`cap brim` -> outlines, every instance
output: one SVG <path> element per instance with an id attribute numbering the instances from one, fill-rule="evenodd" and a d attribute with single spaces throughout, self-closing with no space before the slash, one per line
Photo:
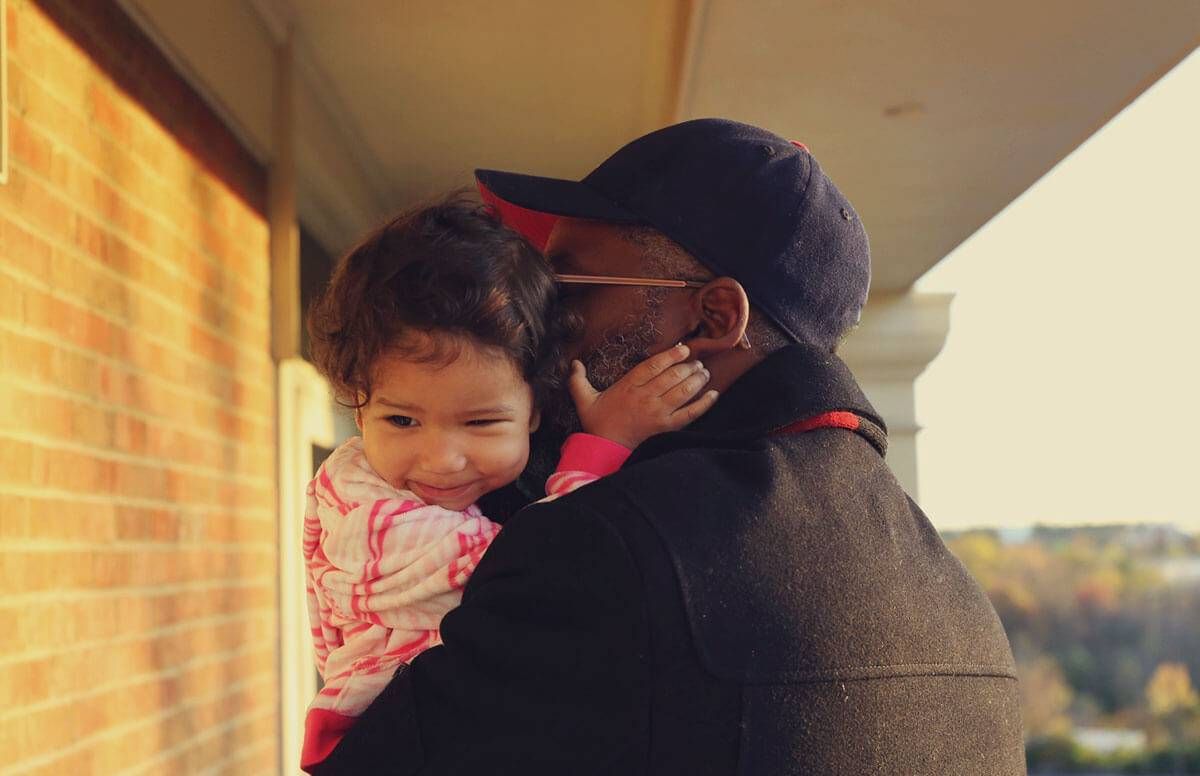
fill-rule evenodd
<path id="1" fill-rule="evenodd" d="M 559 217 L 574 217 L 624 223 L 637 223 L 639 218 L 617 206 L 579 182 L 533 176 L 490 170 L 475 170 L 477 183 L 483 201 L 494 209 L 503 223 L 521 234 L 539 250 L 544 252 L 551 232 Z"/>
<path id="2" fill-rule="evenodd" d="M 477 169 L 475 173 L 477 181 L 499 198 L 525 209 L 560 216 L 619 222 L 637 222 L 641 219 L 580 182 L 483 169 Z"/>

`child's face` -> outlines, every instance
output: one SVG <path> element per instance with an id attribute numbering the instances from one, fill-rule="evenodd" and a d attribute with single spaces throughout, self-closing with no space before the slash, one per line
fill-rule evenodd
<path id="1" fill-rule="evenodd" d="M 514 481 L 525 467 L 529 453 L 529 437 L 539 421 L 532 403 L 532 391 L 510 359 L 500 353 L 466 342 L 457 358 L 449 363 L 423 363 L 385 354 L 374 364 L 370 402 L 357 414 L 366 457 L 374 471 L 396 488 L 413 492 L 425 502 L 458 511 L 475 502 L 480 496 Z"/>

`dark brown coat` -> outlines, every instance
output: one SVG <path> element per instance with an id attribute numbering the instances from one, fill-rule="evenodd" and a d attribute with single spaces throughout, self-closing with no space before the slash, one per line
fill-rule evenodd
<path id="1" fill-rule="evenodd" d="M 509 520 L 466 589 L 463 604 L 443 620 L 444 645 L 428 651 L 402 671 L 341 744 L 319 773 L 538 774 L 979 774 L 1011 776 L 1025 771 L 1015 670 L 1005 634 L 987 599 L 883 464 L 881 424 L 841 361 L 827 354 L 795 345 L 778 352 L 740 379 L 709 414 L 684 432 L 662 435 L 642 445 L 620 472 L 556 502 L 526 508 Z M 835 410 L 851 412 L 863 421 L 860 432 L 829 427 L 802 433 L 777 433 L 794 422 Z"/>

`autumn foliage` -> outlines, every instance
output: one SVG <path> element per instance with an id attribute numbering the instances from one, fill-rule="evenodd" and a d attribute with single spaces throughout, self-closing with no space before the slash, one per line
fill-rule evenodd
<path id="1" fill-rule="evenodd" d="M 1071 763 L 1093 771 L 1177 773 L 1200 773 L 1200 700 L 1193 681 L 1200 677 L 1200 537 L 1159 525 L 1060 528 L 1039 526 L 1027 532 L 972 531 L 946 535 L 947 544 L 985 588 L 1008 632 L 1018 664 L 1031 772 L 1043 761 L 1056 763 L 1056 772 L 1070 772 Z M 1143 732 L 1145 744 L 1141 751 L 1099 755 L 1078 743 L 1076 732 L 1082 728 Z"/>

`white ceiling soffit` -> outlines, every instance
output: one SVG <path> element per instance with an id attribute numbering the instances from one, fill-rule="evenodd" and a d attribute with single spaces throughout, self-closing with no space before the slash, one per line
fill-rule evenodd
<path id="1" fill-rule="evenodd" d="M 492 167 L 577 179 L 627 140 L 678 118 L 718 115 L 748 121 L 806 143 L 861 213 L 872 239 L 876 291 L 901 291 L 1017 196 L 1195 47 L 1200 31 L 1200 0 L 1072 0 L 963 3 L 959 0 L 881 0 L 864 4 L 829 0 L 526 0 L 435 3 L 389 0 L 211 0 L 205 3 L 122 0 L 258 155 L 269 157 L 271 42 L 293 29 L 297 55 L 297 148 L 301 218 L 334 253 L 389 210 L 470 182 L 472 167 Z"/>
<path id="2" fill-rule="evenodd" d="M 856 206 L 871 236 L 876 291 L 903 290 L 1003 208 L 1196 47 L 1200 29 L 1200 3 L 1195 0 L 1083 0 L 976 2 L 957 0 L 888 0 L 877 2 L 709 0 L 684 103 L 684 117 L 723 115 L 757 124 L 808 144 L 826 171 Z"/>
<path id="3" fill-rule="evenodd" d="M 404 205 L 456 186 L 471 186 L 474 167 L 505 167 L 552 175 L 579 176 L 630 138 L 668 122 L 674 114 L 674 82 L 689 4 L 671 0 L 644 0 L 487 2 L 472 0 L 445 3 L 363 0 L 335 7 L 326 0 L 289 0 L 300 36 L 306 41 L 320 70 L 335 84 L 372 157 L 387 171 L 393 202 Z"/>

